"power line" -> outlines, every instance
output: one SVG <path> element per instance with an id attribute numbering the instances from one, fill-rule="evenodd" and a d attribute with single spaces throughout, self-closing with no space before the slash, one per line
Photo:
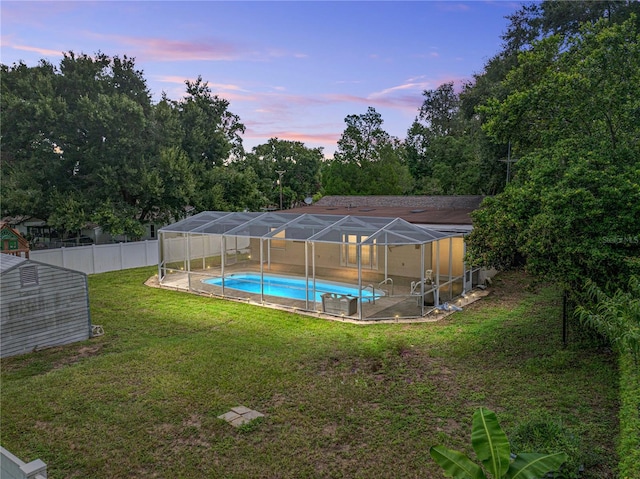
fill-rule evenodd
<path id="1" fill-rule="evenodd" d="M 516 158 L 511 158 L 511 143 L 509 140 L 508 149 L 508 156 L 506 160 L 498 160 L 501 162 L 506 162 L 507 164 L 507 174 L 506 183 L 507 185 L 510 181 L 510 169 L 511 163 L 515 163 L 519 160 Z"/>
<path id="2" fill-rule="evenodd" d="M 278 183 L 280 187 L 280 210 L 284 209 L 283 208 L 283 201 L 282 182 L 282 177 L 286 170 L 276 170 L 276 172 L 279 176 Z"/>

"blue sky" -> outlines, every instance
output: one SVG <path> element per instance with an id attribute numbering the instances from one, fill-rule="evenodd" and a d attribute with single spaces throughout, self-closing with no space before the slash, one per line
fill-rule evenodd
<path id="1" fill-rule="evenodd" d="M 243 142 L 247 150 L 274 137 L 302 142 L 309 147 L 323 147 L 325 156 L 332 157 L 345 126 L 345 116 L 365 113 L 370 105 L 383 116 L 385 131 L 403 140 L 422 103 L 424 90 L 434 89 L 444 82 L 454 81 L 457 86 L 483 70 L 484 63 L 501 49 L 501 36 L 509 23 L 504 17 L 515 12 L 521 3 L 508 1 L 323 1 L 235 2 L 211 1 L 125 1 L 17 2 L 2 0 L 0 61 L 7 66 L 21 60 L 31 67 L 43 58 L 58 66 L 63 52 L 116 55 L 134 57 L 156 101 L 164 90 L 174 101 L 185 94 L 184 81 L 202 76 L 214 94 L 231 102 L 229 108 L 246 126 Z"/>

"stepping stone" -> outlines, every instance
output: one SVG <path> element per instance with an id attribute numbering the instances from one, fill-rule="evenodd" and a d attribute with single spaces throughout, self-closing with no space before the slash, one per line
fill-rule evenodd
<path id="1" fill-rule="evenodd" d="M 264 417 L 264 414 L 250 409 L 243 406 L 236 406 L 226 413 L 217 417 L 226 421 L 232 425 L 238 427 L 255 419 L 260 417 Z"/>
<path id="2" fill-rule="evenodd" d="M 240 415 L 243 415 L 248 413 L 252 411 L 252 410 L 243 406 L 236 406 L 238 407 L 231 408 L 231 411 L 236 413 Z"/>

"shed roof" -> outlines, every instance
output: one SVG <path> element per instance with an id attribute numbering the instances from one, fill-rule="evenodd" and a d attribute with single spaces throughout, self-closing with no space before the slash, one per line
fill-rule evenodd
<path id="1" fill-rule="evenodd" d="M 13 268 L 26 261 L 28 261 L 25 258 L 9 254 L 0 253 L 0 273 L 3 273 Z"/>
<path id="2" fill-rule="evenodd" d="M 3 274 L 25 263 L 29 263 L 36 264 L 41 266 L 58 270 L 67 271 L 78 275 L 87 276 L 84 272 L 52 264 L 50 264 L 10 254 L 0 253 L 0 274 Z"/>
<path id="3" fill-rule="evenodd" d="M 400 218 L 342 215 L 316 214 L 307 214 L 284 212 L 250 213 L 230 213 L 206 211 L 160 229 L 159 232 L 166 233 L 218 234 L 229 236 L 240 236 L 256 238 L 281 238 L 301 241 L 332 242 L 344 243 L 346 235 L 351 235 L 350 241 L 365 244 L 375 242 L 379 244 L 415 244 L 428 243 L 441 238 L 459 236 L 459 234 L 438 231 L 414 225 Z"/>

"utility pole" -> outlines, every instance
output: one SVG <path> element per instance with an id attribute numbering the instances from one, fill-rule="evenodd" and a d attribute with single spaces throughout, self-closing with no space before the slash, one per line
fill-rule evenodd
<path id="1" fill-rule="evenodd" d="M 286 170 L 276 170 L 276 174 L 277 172 L 279 176 L 278 182 L 280 189 L 280 210 L 284 209 L 283 208 L 283 201 L 282 182 L 282 177 Z"/>
<path id="2" fill-rule="evenodd" d="M 509 140 L 508 149 L 508 156 L 506 160 L 499 160 L 499 161 L 508 163 L 507 164 L 507 175 L 506 183 L 507 185 L 510 181 L 510 167 L 511 163 L 515 163 L 519 160 L 516 158 L 511 159 L 511 143 Z"/>

